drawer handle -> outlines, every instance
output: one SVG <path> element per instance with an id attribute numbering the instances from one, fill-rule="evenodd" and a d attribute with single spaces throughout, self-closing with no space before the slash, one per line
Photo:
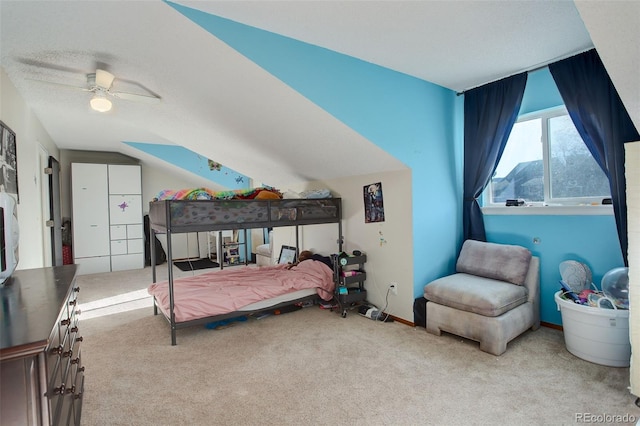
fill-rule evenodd
<path id="1" fill-rule="evenodd" d="M 70 363 L 73 364 L 78 364 L 80 360 L 80 358 L 78 357 L 76 358 L 71 360 Z"/>
<path id="2" fill-rule="evenodd" d="M 74 340 L 77 342 L 82 342 L 83 340 L 83 336 L 79 336 L 81 337 L 78 337 Z"/>
<path id="3" fill-rule="evenodd" d="M 76 326 L 73 327 L 69 330 L 73 333 L 77 333 L 78 331 L 78 327 Z"/>
<path id="4" fill-rule="evenodd" d="M 54 355 L 61 355 L 63 351 L 63 346 L 61 345 L 57 347 L 51 349 L 51 354 Z"/>
<path id="5" fill-rule="evenodd" d="M 71 306 L 75 306 L 77 303 L 77 299 L 75 299 L 70 301 L 69 300 L 69 305 Z"/>
<path id="6" fill-rule="evenodd" d="M 70 388 L 68 388 L 64 391 L 68 394 L 74 394 L 75 392 L 75 385 L 74 385 Z"/>
<path id="7" fill-rule="evenodd" d="M 78 368 L 78 372 L 83 372 L 85 371 L 85 367 L 83 366 L 82 366 Z"/>
<path id="8" fill-rule="evenodd" d="M 65 386 L 63 382 L 60 387 L 54 388 L 53 393 L 54 395 L 58 394 L 61 395 L 65 393 Z"/>
<path id="9" fill-rule="evenodd" d="M 79 292 L 80 291 L 79 287 L 74 287 L 73 290 L 75 292 Z"/>
<path id="10" fill-rule="evenodd" d="M 69 318 L 62 320 L 61 323 L 62 326 L 67 326 L 71 323 L 71 319 Z"/>
<path id="11" fill-rule="evenodd" d="M 82 392 L 79 393 L 75 395 L 74 394 L 74 399 L 81 399 L 82 397 Z"/>
<path id="12" fill-rule="evenodd" d="M 66 351 L 62 353 L 62 357 L 71 357 L 73 354 L 72 350 L 68 350 L 70 351 Z"/>

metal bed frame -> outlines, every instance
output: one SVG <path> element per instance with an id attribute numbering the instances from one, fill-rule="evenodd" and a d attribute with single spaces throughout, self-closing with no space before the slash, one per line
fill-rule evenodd
<path id="1" fill-rule="evenodd" d="M 149 211 L 150 241 L 154 241 L 156 234 L 166 234 L 167 246 L 167 258 L 169 293 L 169 316 L 164 315 L 171 327 L 171 344 L 176 346 L 176 329 L 183 328 L 280 308 L 295 303 L 318 299 L 317 295 L 307 296 L 302 298 L 281 303 L 258 310 L 246 311 L 239 311 L 176 323 L 174 311 L 173 266 L 171 237 L 172 233 L 201 232 L 231 230 L 243 230 L 245 239 L 245 259 L 247 259 L 246 229 L 251 229 L 296 226 L 296 247 L 299 247 L 299 226 L 332 223 L 338 224 L 338 252 L 342 251 L 343 240 L 341 219 L 342 215 L 341 198 L 325 198 L 318 199 L 239 200 L 173 200 L 151 201 Z M 155 258 L 155 244 L 149 244 L 153 283 L 157 282 Z M 216 209 L 216 215 L 193 215 L 192 219 L 185 220 L 184 212 L 189 210 L 201 212 Z M 158 315 L 158 305 L 154 296 L 154 315 Z M 251 218 L 243 217 L 241 213 L 251 210 Z M 218 250 L 221 250 L 221 241 L 219 237 Z M 220 211 L 230 213 L 220 215 Z"/>

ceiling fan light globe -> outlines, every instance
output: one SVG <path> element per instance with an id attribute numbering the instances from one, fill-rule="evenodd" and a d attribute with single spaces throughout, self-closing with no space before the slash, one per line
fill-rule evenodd
<path id="1" fill-rule="evenodd" d="M 90 105 L 93 110 L 100 112 L 106 112 L 112 109 L 112 105 L 111 101 L 101 96 L 94 96 L 90 101 Z"/>

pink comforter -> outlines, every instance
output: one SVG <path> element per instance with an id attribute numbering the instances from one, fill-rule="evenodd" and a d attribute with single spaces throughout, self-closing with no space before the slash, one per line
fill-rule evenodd
<path id="1" fill-rule="evenodd" d="M 255 267 L 245 266 L 218 270 L 190 277 L 174 279 L 174 312 L 176 322 L 180 322 L 237 311 L 250 304 L 282 295 L 294 291 L 309 288 L 317 288 L 318 295 L 325 300 L 330 300 L 333 296 L 334 284 L 332 270 L 324 263 L 314 260 L 307 260 L 288 270 L 285 265 Z M 151 284 L 148 288 L 148 292 L 155 297 L 160 307 L 165 313 L 169 313 L 168 281 Z"/>

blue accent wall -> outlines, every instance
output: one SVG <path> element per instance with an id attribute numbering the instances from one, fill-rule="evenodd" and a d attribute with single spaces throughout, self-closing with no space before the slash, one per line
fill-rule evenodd
<path id="1" fill-rule="evenodd" d="M 522 115 L 564 105 L 563 101 L 551 74 L 548 68 L 546 67 L 539 70 L 529 73 L 525 90 L 519 114 Z"/>
<path id="2" fill-rule="evenodd" d="M 181 146 L 157 144 L 137 142 L 129 142 L 125 141 L 124 143 L 134 148 L 163 160 L 173 165 L 181 168 L 211 181 L 228 189 L 245 189 L 249 188 L 250 178 L 224 166 L 217 170 L 212 170 L 209 168 L 208 159 L 196 153 Z"/>
<path id="3" fill-rule="evenodd" d="M 460 201 L 462 197 L 461 171 L 462 155 L 461 98 L 457 98 L 455 92 L 434 84 L 336 52 L 168 2 L 175 9 L 285 83 L 375 144 L 406 164 L 412 171 L 412 200 L 413 224 L 414 291 L 415 297 L 421 296 L 425 282 L 450 272 L 453 268 L 461 233 Z"/>
<path id="4" fill-rule="evenodd" d="M 561 324 L 561 316 L 554 301 L 554 293 L 560 289 L 558 282 L 560 278 L 559 265 L 564 260 L 577 260 L 588 265 L 593 275 L 593 282 L 600 290 L 601 277 L 608 271 L 616 267 L 624 266 L 613 216 L 585 215 L 563 215 L 559 216 L 543 215 L 484 215 L 485 224 L 488 241 L 507 244 L 516 244 L 526 247 L 536 256 L 540 256 L 541 304 L 541 320 L 553 324 Z M 540 244 L 533 244 L 534 238 L 540 238 Z"/>

